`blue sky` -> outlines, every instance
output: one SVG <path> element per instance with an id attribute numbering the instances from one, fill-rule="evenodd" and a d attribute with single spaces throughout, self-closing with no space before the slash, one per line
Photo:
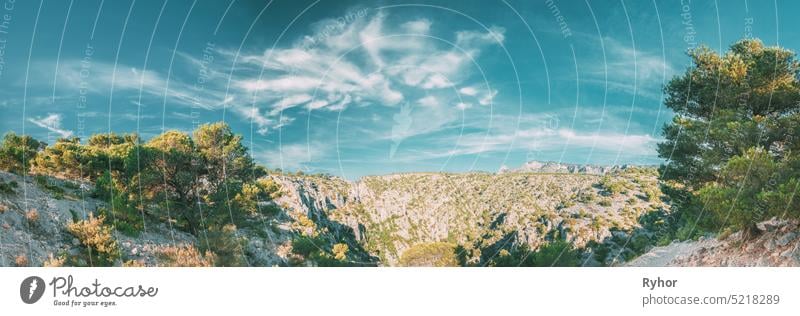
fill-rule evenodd
<path id="1" fill-rule="evenodd" d="M 791 22 L 800 4 L 792 1 L 411 1 L 166 1 L 0 1 L 7 6 L 0 8 L 0 130 L 29 134 L 52 143 L 58 137 L 111 131 L 140 133 L 145 139 L 168 129 L 191 131 L 198 123 L 224 121 L 244 137 L 255 158 L 271 168 L 324 172 L 352 179 L 365 175 L 415 171 L 496 171 L 502 166 L 515 167 L 531 159 L 603 164 L 658 164 L 655 148 L 662 126 L 673 115 L 662 106 L 661 86 L 689 65 L 684 51 L 701 43 L 721 51 L 739 38 L 750 36 L 797 51 L 800 46 L 797 26 Z"/>

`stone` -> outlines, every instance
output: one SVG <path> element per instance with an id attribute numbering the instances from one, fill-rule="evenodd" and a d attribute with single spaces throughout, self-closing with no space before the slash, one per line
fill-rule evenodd
<path id="1" fill-rule="evenodd" d="M 775 218 L 772 218 L 772 219 L 756 224 L 756 226 L 759 230 L 763 231 L 770 232 L 774 231 L 785 223 L 784 221 L 781 221 Z"/>
<path id="2" fill-rule="evenodd" d="M 782 247 L 787 245 L 794 240 L 797 236 L 798 235 L 794 232 L 789 232 L 780 237 L 777 241 L 777 245 Z"/>
<path id="3" fill-rule="evenodd" d="M 768 251 L 773 251 L 776 247 L 774 239 L 768 239 L 764 244 L 764 248 Z"/>

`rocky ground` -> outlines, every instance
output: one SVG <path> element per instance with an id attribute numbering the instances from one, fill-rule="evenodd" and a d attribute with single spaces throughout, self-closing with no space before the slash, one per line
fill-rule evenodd
<path id="1" fill-rule="evenodd" d="M 705 238 L 697 241 L 675 242 L 667 246 L 654 248 L 626 265 L 630 266 L 696 266 L 729 267 L 768 266 L 774 267 L 789 266 L 800 266 L 800 234 L 797 221 L 792 221 L 772 219 L 758 224 L 760 235 L 750 239 L 743 239 L 741 232 L 735 233 L 719 240 L 712 238 Z"/>

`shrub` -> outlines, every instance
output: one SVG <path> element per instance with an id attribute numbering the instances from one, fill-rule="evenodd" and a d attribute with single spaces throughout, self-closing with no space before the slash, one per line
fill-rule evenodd
<path id="1" fill-rule="evenodd" d="M 416 244 L 404 252 L 400 259 L 400 265 L 410 267 L 443 267 L 458 266 L 459 262 L 455 251 L 456 247 L 452 244 L 443 242 L 436 242 L 432 243 L 428 243 Z"/>
<path id="2" fill-rule="evenodd" d="M 206 242 L 200 242 L 201 251 L 206 254 L 211 253 L 215 254 L 213 262 L 215 266 L 229 267 L 238 266 L 248 266 L 247 259 L 244 254 L 244 248 L 246 240 L 242 237 L 238 236 L 236 225 L 228 224 L 219 229 L 210 229 L 206 234 L 207 238 Z"/>
<path id="3" fill-rule="evenodd" d="M 75 236 L 88 251 L 90 258 L 89 262 L 94 265 L 111 265 L 119 256 L 119 251 L 117 243 L 113 236 L 111 227 L 105 225 L 105 216 L 94 217 L 91 213 L 88 219 L 68 224 L 67 227 L 69 232 Z"/>
<path id="4" fill-rule="evenodd" d="M 143 261 L 135 260 L 128 260 L 124 262 L 123 262 L 122 266 L 125 267 L 146 267 L 145 263 Z"/>
<path id="5" fill-rule="evenodd" d="M 51 180 L 47 177 L 42 175 L 38 175 L 34 177 L 35 182 L 42 188 L 49 192 L 53 195 L 55 199 L 63 199 L 65 193 L 64 189 L 55 184 L 51 183 Z"/>
<path id="6" fill-rule="evenodd" d="M 612 205 L 612 201 L 611 198 L 603 198 L 597 203 L 601 206 L 608 207 Z"/>
<path id="7" fill-rule="evenodd" d="M 305 257 L 310 257 L 312 253 L 314 253 L 320 250 L 322 245 L 326 244 L 322 239 L 305 236 L 295 238 L 292 242 L 292 252 L 296 254 L 301 255 Z"/>
<path id="8" fill-rule="evenodd" d="M 649 188 L 644 190 L 645 196 L 645 200 L 650 202 L 657 201 L 658 201 L 660 194 L 660 192 L 655 188 Z"/>
<path id="9" fill-rule="evenodd" d="M 39 218 L 39 214 L 37 210 L 33 208 L 32 208 L 25 212 L 25 217 L 28 222 L 32 224 L 37 222 Z"/>
<path id="10" fill-rule="evenodd" d="M 11 183 L 16 184 L 16 182 L 6 183 L 4 180 L 3 182 L 0 178 L 0 193 L 5 194 L 11 194 L 15 193 L 15 192 L 14 188 L 17 187 Z"/>
<path id="11" fill-rule="evenodd" d="M 349 248 L 347 244 L 342 243 L 338 243 L 333 246 L 333 252 L 335 259 L 342 261 L 343 261 L 347 258 L 347 254 L 349 250 Z"/>
<path id="12" fill-rule="evenodd" d="M 205 251 L 202 255 L 193 245 L 186 245 L 184 246 L 174 246 L 163 248 L 158 252 L 159 264 L 161 266 L 174 267 L 213 267 L 216 260 L 217 260 L 216 256 L 213 252 Z"/>
<path id="13" fill-rule="evenodd" d="M 3 170 L 19 174 L 27 173 L 29 171 L 31 162 L 35 157 L 38 151 L 44 148 L 45 144 L 27 135 L 19 136 L 12 132 L 6 134 L 0 147 L 0 170 Z"/>
<path id="14" fill-rule="evenodd" d="M 29 261 L 26 255 L 24 254 L 22 254 L 15 257 L 15 262 L 16 266 L 21 267 L 27 267 L 29 263 Z"/>
<path id="15" fill-rule="evenodd" d="M 52 253 L 50 253 L 48 258 L 43 263 L 43 267 L 63 267 L 66 260 L 66 257 L 62 256 L 55 257 Z"/>
<path id="16" fill-rule="evenodd" d="M 583 190 L 579 192 L 577 196 L 577 200 L 582 203 L 589 203 L 595 200 L 597 196 L 597 195 L 593 190 L 589 189 L 587 190 Z"/>
<path id="17" fill-rule="evenodd" d="M 530 260 L 523 265 L 530 266 L 560 266 L 565 267 L 574 266 L 578 266 L 580 262 L 580 253 L 575 249 L 571 243 L 563 240 L 559 240 L 548 243 L 543 246 L 529 256 Z"/>
<path id="18" fill-rule="evenodd" d="M 612 176 L 607 175 L 602 177 L 599 183 L 603 190 L 612 195 L 616 195 L 622 193 L 626 191 L 627 187 L 625 180 L 617 179 L 612 178 Z"/>
<path id="19" fill-rule="evenodd" d="M 504 249 L 500 250 L 497 255 L 489 259 L 486 264 L 487 266 L 504 267 L 526 266 L 535 267 L 564 266 L 578 266 L 580 263 L 580 252 L 575 249 L 570 242 L 562 240 L 556 240 L 540 246 L 537 250 L 533 251 L 525 244 L 514 247 L 508 250 Z"/>

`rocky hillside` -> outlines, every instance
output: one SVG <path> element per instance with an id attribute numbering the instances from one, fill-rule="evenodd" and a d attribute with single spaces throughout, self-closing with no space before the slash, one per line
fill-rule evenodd
<path id="1" fill-rule="evenodd" d="M 79 239 L 67 229 L 70 224 L 86 218 L 92 213 L 94 217 L 108 207 L 108 201 L 103 201 L 90 197 L 91 184 L 42 177 L 22 176 L 0 171 L 0 266 L 85 265 L 91 265 L 95 263 L 82 261 L 64 262 L 66 258 L 81 258 L 80 253 L 83 248 Z M 177 262 L 175 256 L 193 248 L 204 241 L 203 236 L 198 237 L 173 227 L 168 223 L 163 222 L 147 221 L 143 230 L 135 235 L 127 234 L 119 230 L 112 232 L 120 257 L 116 265 L 172 266 L 177 265 L 194 265 L 198 262 Z M 280 245 L 289 243 L 291 237 L 289 219 L 276 217 L 274 227 L 256 232 L 252 230 L 242 230 L 248 237 L 242 249 L 236 249 L 246 253 L 251 265 L 267 266 L 286 264 L 286 256 L 280 257 Z"/>
<path id="2" fill-rule="evenodd" d="M 602 254 L 586 255 L 583 263 L 589 265 L 612 264 L 635 255 L 634 244 L 638 247 L 648 243 L 652 234 L 642 230 L 638 220 L 643 214 L 655 211 L 668 211 L 668 206 L 660 200 L 654 169 L 629 168 L 619 170 L 608 175 L 513 172 L 498 174 L 476 173 L 463 174 L 419 173 L 366 177 L 352 183 L 333 177 L 305 176 L 275 176 L 286 192 L 277 202 L 288 212 L 297 216 L 307 215 L 315 223 L 339 223 L 351 231 L 357 241 L 383 265 L 397 265 L 403 253 L 416 245 L 437 242 L 445 242 L 462 247 L 468 263 L 479 264 L 489 246 L 502 242 L 513 246 L 524 245 L 535 250 L 542 244 L 563 239 L 580 249 L 602 248 Z"/>
<path id="3" fill-rule="evenodd" d="M 651 212 L 666 212 L 670 207 L 661 201 L 653 169 L 625 168 L 606 175 L 512 172 L 499 174 L 479 173 L 456 174 L 436 173 L 421 173 L 366 177 L 354 182 L 320 175 L 270 175 L 281 187 L 281 194 L 273 202 L 280 210 L 265 221 L 238 224 L 237 235 L 244 241 L 232 251 L 244 253 L 248 266 L 288 265 L 327 265 L 339 262 L 330 260 L 334 255 L 347 265 L 399 265 L 403 254 L 414 247 L 436 242 L 456 246 L 467 265 L 485 265 L 491 258 L 521 247 L 533 251 L 550 242 L 565 240 L 581 252 L 581 265 L 613 265 L 633 257 L 651 243 L 652 234 L 641 228 L 640 217 Z M 4 190 L 0 195 L 0 265 L 49 265 L 55 259 L 77 255 L 82 243 L 65 227 L 92 214 L 100 214 L 110 203 L 89 197 L 92 185 L 43 177 L 21 176 L 3 172 L 0 176 Z M 193 248 L 203 248 L 208 236 L 201 232 L 197 236 L 175 228 L 169 223 L 147 219 L 142 233 L 128 234 L 118 227 L 112 232 L 120 253 L 117 265 L 182 265 L 182 261 L 171 257 L 185 249 L 192 257 L 203 258 Z M 90 262 L 72 262 L 67 264 L 86 265 Z"/>

